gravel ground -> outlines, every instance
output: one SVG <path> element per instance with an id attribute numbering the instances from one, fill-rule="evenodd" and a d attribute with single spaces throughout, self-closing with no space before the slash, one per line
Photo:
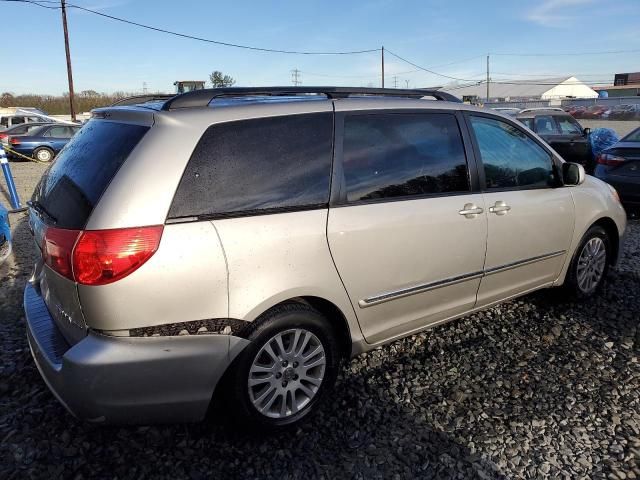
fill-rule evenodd
<path id="1" fill-rule="evenodd" d="M 15 258 L 0 268 L 0 478 L 320 478 L 640 478 L 640 222 L 631 221 L 623 258 L 600 296 L 585 303 L 573 303 L 552 292 L 540 292 L 405 339 L 351 360 L 340 377 L 332 401 L 295 432 L 270 436 L 242 433 L 224 422 L 224 412 L 215 412 L 218 421 L 201 424 L 141 427 L 105 427 L 79 422 L 66 413 L 41 380 L 27 347 L 21 301 L 22 289 L 32 261 L 31 241 L 23 215 L 14 215 Z M 43 169 L 41 165 L 12 164 L 23 200 Z"/>

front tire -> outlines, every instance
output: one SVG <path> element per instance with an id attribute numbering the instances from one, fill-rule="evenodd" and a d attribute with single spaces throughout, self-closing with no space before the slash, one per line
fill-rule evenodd
<path id="1" fill-rule="evenodd" d="M 54 159 L 55 153 L 50 149 L 45 147 L 41 147 L 36 149 L 33 153 L 33 157 L 38 161 L 44 163 L 50 163 Z"/>
<path id="2" fill-rule="evenodd" d="M 593 226 L 584 235 L 579 246 L 576 251 L 572 260 L 568 274 L 567 286 L 570 292 L 579 299 L 583 299 L 588 298 L 596 294 L 601 288 L 608 272 L 611 248 L 609 238 L 605 230 L 599 226 Z"/>
<path id="3" fill-rule="evenodd" d="M 340 357 L 336 336 L 328 320 L 312 307 L 299 303 L 291 303 L 276 307 L 257 320 L 256 326 L 248 338 L 251 342 L 238 356 L 232 367 L 227 385 L 228 403 L 238 420 L 248 426 L 269 430 L 276 430 L 295 425 L 316 409 L 332 388 L 338 372 Z"/>

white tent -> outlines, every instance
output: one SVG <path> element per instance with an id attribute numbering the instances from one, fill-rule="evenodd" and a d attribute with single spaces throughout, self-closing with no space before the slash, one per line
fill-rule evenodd
<path id="1" fill-rule="evenodd" d="M 505 100 L 531 100 L 540 99 L 549 100 L 569 97 L 582 98 L 596 98 L 599 94 L 575 77 L 562 77 L 560 78 L 552 78 L 529 80 L 495 80 L 489 82 L 489 98 Z M 474 85 L 445 87 L 442 89 L 460 98 L 464 96 L 477 96 L 485 99 L 487 90 L 486 81 Z"/>

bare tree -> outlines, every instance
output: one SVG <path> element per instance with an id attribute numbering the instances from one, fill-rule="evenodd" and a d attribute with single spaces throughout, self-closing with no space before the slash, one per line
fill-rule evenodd
<path id="1" fill-rule="evenodd" d="M 223 72 L 219 71 L 213 71 L 209 77 L 213 87 L 228 87 L 233 86 L 236 82 L 234 78 L 228 75 L 223 74 Z"/>

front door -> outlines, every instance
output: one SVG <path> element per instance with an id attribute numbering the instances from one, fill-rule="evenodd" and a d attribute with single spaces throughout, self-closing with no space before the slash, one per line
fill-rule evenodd
<path id="1" fill-rule="evenodd" d="M 330 249 L 367 341 L 375 343 L 419 329 L 427 325 L 473 309 L 483 268 L 488 220 L 482 194 L 471 189 L 471 177 L 456 116 L 450 113 L 383 113 L 337 114 L 336 135 L 336 161 L 338 175 L 333 185 L 340 185 L 339 200 L 330 208 L 327 231 Z"/>
<path id="2" fill-rule="evenodd" d="M 484 201 L 487 208 L 488 222 L 487 250 L 483 277 L 478 294 L 478 307 L 552 283 L 558 276 L 568 253 L 574 226 L 574 206 L 572 197 L 567 187 L 560 186 L 551 154 L 518 126 L 498 118 L 473 114 L 469 116 L 471 128 L 475 137 L 477 153 L 482 161 L 485 180 Z"/>

